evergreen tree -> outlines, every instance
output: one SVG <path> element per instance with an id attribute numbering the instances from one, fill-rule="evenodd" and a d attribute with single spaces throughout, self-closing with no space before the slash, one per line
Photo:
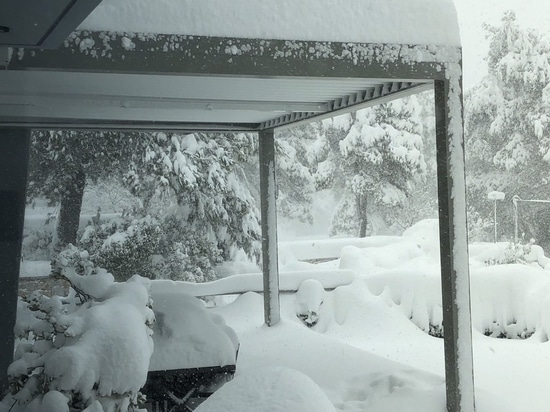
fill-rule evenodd
<path id="1" fill-rule="evenodd" d="M 413 189 L 415 179 L 421 179 L 426 173 L 426 164 L 422 153 L 423 141 L 421 135 L 422 127 L 419 117 L 420 106 L 414 96 L 407 99 L 399 100 L 360 111 L 354 114 L 335 119 L 327 125 L 324 136 L 325 159 L 319 163 L 316 175 L 318 187 L 341 187 L 343 192 L 342 199 L 333 219 L 332 234 L 339 233 L 364 237 L 368 231 L 367 211 L 369 211 L 371 222 L 371 232 L 382 230 L 393 223 L 387 219 L 392 211 L 405 208 L 409 197 Z"/>
<path id="2" fill-rule="evenodd" d="M 30 156 L 28 195 L 29 200 L 35 197 L 44 196 L 53 204 L 59 203 L 60 207 L 56 228 L 56 249 L 60 250 L 69 243 L 76 244 L 83 194 L 87 182 L 96 182 L 100 179 L 123 174 L 128 169 L 142 148 L 144 138 L 135 133 L 72 131 L 38 131 L 33 132 L 31 143 Z"/>
<path id="3" fill-rule="evenodd" d="M 253 259 L 259 255 L 259 214 L 240 165 L 246 163 L 250 153 L 257 151 L 257 142 L 248 134 L 208 134 L 183 135 L 159 133 L 59 132 L 36 132 L 32 144 L 29 196 L 43 195 L 53 202 L 60 202 L 60 211 L 57 223 L 57 250 L 69 243 L 76 244 L 89 250 L 93 261 L 111 270 L 118 279 L 123 280 L 135 273 L 148 277 L 175 277 L 181 279 L 211 279 L 214 275 L 214 267 L 223 259 L 229 259 L 242 250 Z M 82 239 L 76 239 L 85 184 L 116 177 L 142 199 L 143 209 L 116 222 L 100 222 L 99 216 L 86 229 Z M 151 200 L 160 193 L 166 194 L 164 203 L 176 203 L 173 207 L 152 219 L 143 217 L 151 214 Z"/>
<path id="4" fill-rule="evenodd" d="M 221 252 L 224 259 L 230 259 L 236 251 L 243 250 L 250 256 L 258 256 L 260 232 L 258 220 L 259 214 L 254 199 L 243 180 L 240 164 L 246 161 L 257 145 L 253 136 L 246 134 L 205 134 L 199 133 L 187 135 L 156 133 L 148 140 L 140 162 L 133 163 L 134 167 L 126 176 L 126 180 L 136 194 L 151 193 L 151 187 L 162 188 L 175 197 L 176 204 L 169 213 L 180 228 L 174 228 L 191 236 L 199 235 L 214 243 Z"/>
<path id="5" fill-rule="evenodd" d="M 313 218 L 311 214 L 312 198 L 315 188 L 313 177 L 311 172 L 312 162 L 311 151 L 317 140 L 317 134 L 318 124 L 313 123 L 286 129 L 277 133 L 276 140 L 276 170 L 278 194 L 277 199 L 277 211 L 283 216 L 303 222 L 313 223 Z"/>
<path id="6" fill-rule="evenodd" d="M 550 175 L 547 168 L 550 157 L 550 135 L 548 131 L 550 118 L 547 113 L 550 102 L 549 96 L 550 68 L 550 42 L 535 31 L 519 29 L 513 12 L 506 12 L 499 27 L 485 26 L 490 42 L 488 58 L 489 75 L 466 95 L 466 146 L 468 174 L 468 194 L 473 216 L 491 216 L 492 203 L 487 200 L 487 194 L 494 190 L 505 192 L 509 200 L 516 194 L 525 199 L 550 199 Z M 526 211 L 523 231 L 543 242 L 549 241 L 547 227 L 534 225 L 535 220 L 543 224 L 550 216 L 548 209 L 534 208 Z M 507 233 L 511 236 L 513 232 L 512 202 L 501 210 L 501 233 Z"/>

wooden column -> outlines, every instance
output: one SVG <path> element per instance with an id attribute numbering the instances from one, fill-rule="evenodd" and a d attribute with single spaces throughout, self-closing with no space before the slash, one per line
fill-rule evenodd
<path id="1" fill-rule="evenodd" d="M 268 326 L 272 326 L 278 323 L 280 319 L 279 290 L 277 235 L 276 198 L 275 162 L 274 129 L 267 129 L 259 132 L 260 183 L 261 209 L 262 251 L 262 265 L 264 289 L 264 302 L 265 322 Z"/>
<path id="2" fill-rule="evenodd" d="M 463 110 L 460 78 L 448 80 L 435 80 L 435 95 L 437 150 L 437 166 L 439 209 L 439 224 L 444 340 L 447 408 L 448 412 L 474 412 L 474 388 L 469 270 L 466 218 L 464 149 L 463 138 Z"/>
<path id="3" fill-rule="evenodd" d="M 25 205 L 25 198 L 28 164 L 28 157 L 30 138 L 30 130 L 22 128 L 6 128 L 0 127 L 0 315 L 0 387 L 0 396 L 7 390 L 7 368 L 13 359 L 14 341 L 14 329 L 16 317 L 19 271 L 21 252 Z"/>

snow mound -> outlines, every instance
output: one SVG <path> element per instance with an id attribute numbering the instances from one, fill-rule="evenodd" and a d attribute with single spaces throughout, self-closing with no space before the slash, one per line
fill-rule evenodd
<path id="1" fill-rule="evenodd" d="M 340 269 L 351 269 L 359 270 L 359 273 L 366 273 L 378 270 L 381 268 L 385 269 L 389 269 L 397 267 L 414 259 L 424 255 L 419 244 L 412 241 L 401 242 L 377 247 L 371 247 L 360 249 L 353 246 L 345 247 L 342 252 L 342 256 L 340 262 Z"/>
<path id="2" fill-rule="evenodd" d="M 435 260 L 439 260 L 439 221 L 436 219 L 426 219 L 418 222 L 403 232 L 403 238 L 416 242 L 424 253 L 429 257 Z"/>
<path id="3" fill-rule="evenodd" d="M 238 373 L 234 379 L 226 384 L 195 410 L 199 412 L 217 412 L 221 411 L 232 412 L 337 412 L 325 394 L 312 379 L 297 370 L 281 367 L 267 367 Z"/>

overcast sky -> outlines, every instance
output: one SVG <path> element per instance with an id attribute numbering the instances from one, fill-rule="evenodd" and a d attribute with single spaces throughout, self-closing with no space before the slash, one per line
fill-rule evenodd
<path id="1" fill-rule="evenodd" d="M 487 55 L 488 43 L 485 39 L 481 23 L 486 22 L 493 25 L 499 25 L 500 21 L 505 10 L 514 10 L 517 16 L 518 24 L 522 27 L 530 27 L 542 32 L 550 33 L 550 0 L 454 0 L 458 15 L 463 47 L 464 71 L 464 85 L 466 89 L 476 84 L 487 72 L 487 67 L 483 59 Z"/>

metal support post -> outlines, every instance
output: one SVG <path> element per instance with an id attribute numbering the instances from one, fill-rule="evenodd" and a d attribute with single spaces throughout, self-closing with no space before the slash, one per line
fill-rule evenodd
<path id="1" fill-rule="evenodd" d="M 469 270 L 466 219 L 465 184 L 461 83 L 459 79 L 435 80 L 435 94 L 439 215 L 440 249 L 445 361 L 447 412 L 471 412 L 475 411 L 471 317 Z"/>
<path id="2" fill-rule="evenodd" d="M 259 131 L 260 180 L 261 211 L 262 249 L 262 265 L 264 284 L 264 300 L 265 322 L 268 326 L 272 326 L 278 323 L 280 319 L 279 288 L 277 233 L 276 198 L 275 161 L 274 131 L 273 128 Z"/>
<path id="3" fill-rule="evenodd" d="M 30 130 L 21 128 L 0 128 L 0 314 L 0 336 L 4 337 L 0 341 L 0 396 L 4 393 L 8 386 L 7 371 L 8 367 L 13 360 L 14 348 L 14 328 L 16 320 L 17 308 L 18 285 L 24 218 L 29 146 L 30 142 Z"/>

